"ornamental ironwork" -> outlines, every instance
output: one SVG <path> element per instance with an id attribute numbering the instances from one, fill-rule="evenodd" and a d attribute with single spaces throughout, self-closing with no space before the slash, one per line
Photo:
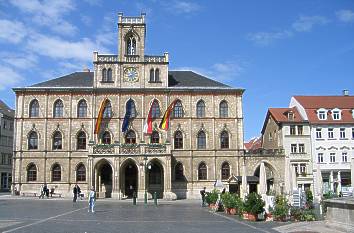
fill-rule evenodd
<path id="1" fill-rule="evenodd" d="M 114 145 L 107 145 L 103 144 L 101 145 L 95 145 L 93 148 L 93 154 L 114 154 Z"/>

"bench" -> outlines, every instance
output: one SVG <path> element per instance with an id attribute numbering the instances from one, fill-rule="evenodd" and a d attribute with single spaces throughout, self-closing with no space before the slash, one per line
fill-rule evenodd
<path id="1" fill-rule="evenodd" d="M 33 192 L 22 192 L 22 196 L 32 196 L 37 197 L 37 193 Z"/>
<path id="2" fill-rule="evenodd" d="M 62 194 L 60 193 L 51 193 L 51 195 L 50 193 L 51 197 L 57 197 L 61 198 Z"/>

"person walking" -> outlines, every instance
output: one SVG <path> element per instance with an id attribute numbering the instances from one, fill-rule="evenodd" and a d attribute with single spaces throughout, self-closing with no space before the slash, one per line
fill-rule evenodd
<path id="1" fill-rule="evenodd" d="M 45 182 L 43 189 L 44 194 L 45 194 L 48 200 L 49 197 L 49 190 L 46 183 Z M 44 196 L 43 197 L 44 199 Z"/>
<path id="2" fill-rule="evenodd" d="M 41 185 L 40 190 L 40 194 L 39 199 L 43 198 L 42 199 L 45 197 L 44 196 L 44 185 Z"/>
<path id="3" fill-rule="evenodd" d="M 94 210 L 96 195 L 93 185 L 89 194 L 88 200 L 89 206 L 88 212 L 90 212 L 90 209 L 92 213 L 96 212 Z"/>
<path id="4" fill-rule="evenodd" d="M 204 187 L 200 192 L 202 199 L 202 207 L 206 206 L 205 205 L 206 190 L 206 187 Z"/>
<path id="5" fill-rule="evenodd" d="M 73 202 L 76 202 L 78 193 L 78 186 L 76 183 L 73 189 Z"/>

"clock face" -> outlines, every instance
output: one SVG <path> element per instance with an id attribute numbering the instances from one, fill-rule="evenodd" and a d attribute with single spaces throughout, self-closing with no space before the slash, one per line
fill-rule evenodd
<path id="1" fill-rule="evenodd" d="M 138 72 L 136 68 L 134 67 L 129 67 L 124 70 L 124 74 L 125 80 L 130 82 L 134 82 L 138 81 Z"/>

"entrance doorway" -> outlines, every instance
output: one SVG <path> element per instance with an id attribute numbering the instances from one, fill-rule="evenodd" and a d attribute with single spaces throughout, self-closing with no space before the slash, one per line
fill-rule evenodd
<path id="1" fill-rule="evenodd" d="M 112 169 L 110 165 L 107 161 L 104 161 L 98 168 L 97 178 L 97 182 L 96 184 L 98 188 L 99 194 L 98 193 L 99 197 L 101 197 L 110 198 L 112 193 Z"/>
<path id="2" fill-rule="evenodd" d="M 138 169 L 134 161 L 129 159 L 122 165 L 121 170 L 121 182 L 120 180 L 121 185 L 121 189 L 124 193 L 125 198 L 132 198 L 135 191 L 135 193 L 137 193 L 138 187 Z"/>
<path id="3" fill-rule="evenodd" d="M 157 161 L 152 161 L 149 166 L 148 169 L 148 185 L 147 190 L 153 195 L 156 191 L 157 197 L 158 198 L 163 198 L 164 185 L 163 168 L 159 162 Z"/>

